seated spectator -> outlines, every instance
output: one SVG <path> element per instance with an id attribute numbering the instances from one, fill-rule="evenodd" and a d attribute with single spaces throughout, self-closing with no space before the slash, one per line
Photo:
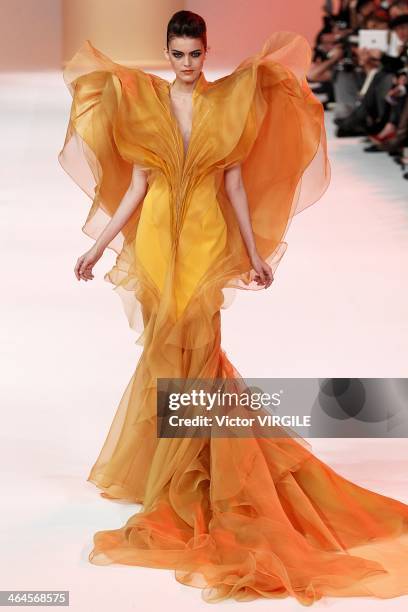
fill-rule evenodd
<path id="1" fill-rule="evenodd" d="M 324 18 L 325 26 L 318 36 L 315 47 L 315 53 L 308 77 L 311 84 L 320 83 L 319 92 L 323 90 L 322 80 L 325 85 L 325 91 L 329 90 L 329 84 L 331 84 L 335 105 L 334 114 L 335 120 L 339 121 L 348 117 L 359 104 L 362 96 L 374 75 L 373 70 L 377 68 L 375 62 L 369 61 L 367 66 L 359 56 L 358 42 L 356 36 L 358 27 L 377 29 L 388 29 L 387 12 L 379 8 L 374 0 L 342 0 L 337 14 L 327 14 Z M 379 110 L 375 115 L 382 114 L 385 106 L 384 98 L 385 92 L 379 91 L 377 95 L 380 100 L 373 99 L 369 104 L 375 103 Z M 348 130 L 354 135 L 361 132 L 364 128 L 358 127 Z"/>
<path id="2" fill-rule="evenodd" d="M 404 93 L 404 77 L 397 72 L 404 69 L 407 63 L 408 23 L 408 15 L 401 15 L 390 21 L 390 31 L 395 30 L 400 42 L 399 56 L 393 57 L 382 51 L 374 49 L 359 51 L 360 61 L 366 73 L 366 80 L 360 92 L 361 101 L 349 116 L 342 121 L 338 122 L 339 128 L 337 132 L 338 137 L 351 136 L 367 133 L 375 135 L 378 141 L 393 137 L 396 131 L 396 125 L 402 112 Z"/>
<path id="3" fill-rule="evenodd" d="M 339 0 L 337 13 L 332 11 L 332 3 L 328 0 L 325 5 L 324 24 L 316 39 L 314 58 L 307 77 L 311 84 L 329 91 L 331 86 L 335 104 L 334 121 L 338 126 L 336 134 L 341 137 L 364 135 L 372 144 L 364 149 L 368 152 L 386 151 L 404 168 L 408 161 L 408 0 Z M 360 48 L 358 33 L 361 28 L 365 29 L 389 31 L 388 50 Z M 408 171 L 404 175 L 408 180 Z"/>
<path id="4" fill-rule="evenodd" d="M 406 14 L 401 14 L 393 19 L 390 23 L 390 29 L 396 32 L 400 43 L 397 56 L 393 57 L 378 50 L 371 51 L 376 56 L 393 76 L 392 86 L 386 95 L 385 99 L 389 106 L 389 112 L 387 120 L 383 128 L 375 135 L 371 136 L 372 141 L 378 146 L 371 147 L 366 150 L 371 152 L 389 150 L 387 151 L 395 150 L 404 143 L 407 135 L 407 109 L 408 99 L 407 95 L 408 67 L 408 13 Z M 389 140 L 389 146 L 379 146 L 380 144 L 384 145 Z"/>
<path id="5" fill-rule="evenodd" d="M 365 76 L 364 81 L 358 93 L 357 99 L 353 110 L 345 119 L 335 121 L 339 127 L 337 131 L 337 136 L 340 137 L 362 135 L 369 133 L 376 133 L 385 126 L 387 107 L 386 97 L 393 83 L 393 75 L 385 70 L 382 67 L 379 59 L 372 54 L 370 50 L 362 48 L 357 51 L 359 65 L 362 67 Z"/>

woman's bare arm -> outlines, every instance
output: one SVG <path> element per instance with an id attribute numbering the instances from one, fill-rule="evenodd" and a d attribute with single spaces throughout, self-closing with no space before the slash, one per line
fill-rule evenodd
<path id="1" fill-rule="evenodd" d="M 226 192 L 235 211 L 241 233 L 245 243 L 249 256 L 256 252 L 256 247 L 249 212 L 247 197 L 242 178 L 241 171 L 241 167 L 238 163 L 224 171 L 224 182 Z"/>
<path id="2" fill-rule="evenodd" d="M 224 183 L 226 192 L 234 209 L 242 236 L 253 267 L 257 273 L 255 279 L 258 284 L 264 284 L 266 289 L 272 283 L 273 279 L 272 270 L 268 263 L 261 259 L 257 251 L 249 211 L 247 196 L 241 173 L 241 166 L 237 164 L 224 171 Z"/>
<path id="3" fill-rule="evenodd" d="M 146 172 L 134 164 L 130 185 L 114 214 L 92 247 L 77 260 L 74 271 L 78 280 L 82 279 L 86 281 L 93 278 L 92 268 L 102 255 L 107 246 L 122 229 L 132 214 L 144 198 L 146 194 L 148 184 Z"/>
<path id="4" fill-rule="evenodd" d="M 103 252 L 112 239 L 119 233 L 135 210 L 146 195 L 147 187 L 147 173 L 134 164 L 133 169 L 131 182 L 128 189 L 113 216 L 96 241 L 95 246 L 96 250 Z"/>

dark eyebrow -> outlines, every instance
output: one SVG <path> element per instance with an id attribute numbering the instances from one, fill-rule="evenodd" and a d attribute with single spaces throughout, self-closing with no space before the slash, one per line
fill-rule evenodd
<path id="1" fill-rule="evenodd" d="M 196 49 L 190 52 L 191 53 L 198 51 L 201 51 L 201 49 Z M 177 52 L 184 53 L 181 51 L 176 49 L 172 49 L 172 51 L 176 51 Z"/>

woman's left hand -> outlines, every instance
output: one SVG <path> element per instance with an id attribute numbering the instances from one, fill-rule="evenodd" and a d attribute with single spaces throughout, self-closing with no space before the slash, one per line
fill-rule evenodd
<path id="1" fill-rule="evenodd" d="M 258 253 L 254 253 L 254 254 L 250 256 L 251 263 L 256 273 L 254 279 L 259 286 L 263 284 L 265 289 L 269 287 L 273 283 L 274 277 L 270 265 L 260 257 Z"/>

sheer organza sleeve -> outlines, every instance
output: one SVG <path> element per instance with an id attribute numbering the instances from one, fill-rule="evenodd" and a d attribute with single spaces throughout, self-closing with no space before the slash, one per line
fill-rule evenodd
<path id="1" fill-rule="evenodd" d="M 116 210 L 131 182 L 133 166 L 144 168 L 143 159 L 131 159 L 119 151 L 115 132 L 117 124 L 124 83 L 129 74 L 122 66 L 113 62 L 98 50 L 87 40 L 66 65 L 62 75 L 72 97 L 72 101 L 65 140 L 58 157 L 59 162 L 63 168 L 77 184 L 91 199 L 92 203 L 82 230 L 89 236 L 96 239 Z M 119 233 L 107 246 L 119 254 L 125 241 L 133 241 L 140 212 L 139 206 Z M 143 72 L 132 69 L 132 76 L 136 75 L 143 79 Z"/>
<path id="2" fill-rule="evenodd" d="M 247 58 L 229 75 L 220 79 L 213 95 L 218 108 L 222 109 L 222 129 L 224 133 L 220 138 L 219 156 L 216 160 L 217 167 L 225 169 L 240 163 L 257 247 L 261 256 L 267 260 L 275 271 L 287 248 L 287 243 L 284 239 L 293 216 L 319 200 L 328 187 L 331 179 L 331 169 L 328 155 L 323 106 L 312 92 L 305 78 L 311 61 L 311 47 L 303 36 L 290 32 L 276 32 L 267 39 L 260 53 Z M 255 290 L 262 288 L 252 280 L 246 255 L 243 251 L 239 266 L 241 274 L 229 282 L 227 286 Z M 219 187 L 219 197 L 230 228 L 234 225 L 228 200 L 221 183 Z M 235 234 L 230 243 L 237 244 L 237 239 Z"/>

